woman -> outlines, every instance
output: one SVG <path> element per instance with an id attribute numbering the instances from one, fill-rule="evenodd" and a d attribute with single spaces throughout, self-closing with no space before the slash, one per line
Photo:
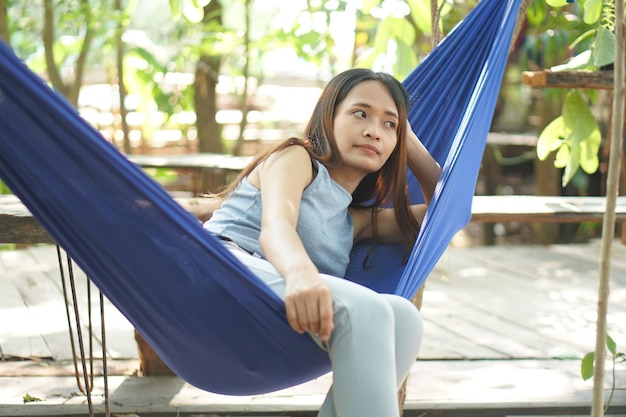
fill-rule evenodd
<path id="1" fill-rule="evenodd" d="M 286 317 L 292 328 L 299 333 L 308 332 L 321 348 L 328 352 L 333 369 L 333 384 L 318 416 L 398 416 L 397 390 L 417 357 L 422 333 L 422 321 L 417 309 L 407 300 L 398 296 L 378 293 L 343 279 L 352 246 L 363 239 L 378 242 L 405 242 L 409 249 L 415 240 L 440 173 L 440 168 L 412 131 L 407 119 L 408 97 L 402 85 L 389 75 L 364 69 L 351 69 L 333 78 L 323 91 L 305 131 L 305 141 L 293 137 L 255 160 L 223 194 L 225 201 L 205 225 L 206 229 L 220 237 L 236 256 L 285 301 Z M 427 203 L 409 206 L 406 185 L 407 165 L 420 183 Z M 394 208 L 379 208 L 391 202 Z"/>

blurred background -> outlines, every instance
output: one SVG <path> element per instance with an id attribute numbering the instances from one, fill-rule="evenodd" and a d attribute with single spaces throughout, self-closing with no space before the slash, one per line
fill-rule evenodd
<path id="1" fill-rule="evenodd" d="M 250 157 L 291 136 L 300 136 L 323 85 L 335 74 L 351 67 L 366 67 L 391 73 L 402 81 L 478 2 L 474 0 L 41 0 L 34 1 L 0 0 L 0 36 L 28 66 L 64 96 L 101 135 L 129 157 L 163 156 L 160 166 L 143 162 L 144 170 L 174 194 L 190 196 L 217 191 L 237 172 L 220 165 L 197 167 L 166 159 L 184 155 L 228 155 Z M 612 70 L 615 13 L 613 0 L 525 0 L 492 125 L 475 194 L 603 195 L 609 137 L 611 92 L 607 89 L 544 86 L 534 87 L 522 82 L 523 73 L 554 69 L 592 73 Z M 599 224 L 501 224 L 477 225 L 469 232 L 478 243 L 545 243 L 582 241 L 599 235 Z M 3 193 L 11 191 L 0 184 Z"/>

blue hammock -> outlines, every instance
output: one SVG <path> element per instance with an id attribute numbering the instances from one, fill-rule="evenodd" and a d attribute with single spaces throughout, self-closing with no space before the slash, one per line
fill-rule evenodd
<path id="1" fill-rule="evenodd" d="M 240 395 L 265 393 L 311 380 L 331 370 L 328 356 L 306 335 L 298 335 L 286 322 L 283 302 L 255 277 L 164 190 L 89 126 L 67 102 L 37 77 L 5 46 L 0 44 L 0 177 L 105 295 L 122 312 L 174 372 L 194 386 L 217 393 Z M 403 251 L 397 246 L 381 246 L 370 259 L 368 269 L 362 266 L 367 244 L 355 248 L 347 277 L 382 292 L 393 292 L 409 298 L 418 290 L 456 232 L 468 223 L 476 180 L 521 0 L 483 0 L 404 81 L 413 103 L 409 118 L 416 132 L 444 169 L 416 244 L 406 265 L 401 262 Z M 418 188 L 413 177 L 410 181 L 412 195 Z"/>

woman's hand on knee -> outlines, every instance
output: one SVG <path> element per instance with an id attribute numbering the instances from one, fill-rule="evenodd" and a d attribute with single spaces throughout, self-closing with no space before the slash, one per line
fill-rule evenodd
<path id="1" fill-rule="evenodd" d="M 323 342 L 328 342 L 334 327 L 333 320 L 333 309 L 330 289 L 318 274 L 314 274 L 317 276 L 304 276 L 287 280 L 285 297 L 286 313 L 288 321 L 293 329 L 301 334 L 306 331 L 319 336 Z"/>

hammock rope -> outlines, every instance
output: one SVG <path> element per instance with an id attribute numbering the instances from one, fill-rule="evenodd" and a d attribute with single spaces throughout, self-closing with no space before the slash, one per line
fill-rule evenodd
<path id="1" fill-rule="evenodd" d="M 70 105 L 24 65 L 6 45 L 1 44 L 0 57 L 0 177 L 108 299 L 125 315 L 167 365 L 188 383 L 205 390 L 223 394 L 248 395 L 274 391 L 311 380 L 331 370 L 328 357 L 308 336 L 295 333 L 286 321 L 283 302 L 236 259 L 195 218 L 176 203 L 166 191 L 104 139 Z M 355 248 L 347 277 L 381 292 L 394 292 L 410 298 L 423 283 L 454 234 L 469 221 L 473 193 L 520 0 L 483 0 L 433 51 L 404 82 L 414 104 L 409 117 L 414 130 L 444 169 L 424 224 L 407 265 L 402 265 L 403 250 L 396 246 L 380 246 L 367 268 L 362 268 L 364 247 Z M 414 201 L 421 199 L 413 177 L 409 184 Z"/>

